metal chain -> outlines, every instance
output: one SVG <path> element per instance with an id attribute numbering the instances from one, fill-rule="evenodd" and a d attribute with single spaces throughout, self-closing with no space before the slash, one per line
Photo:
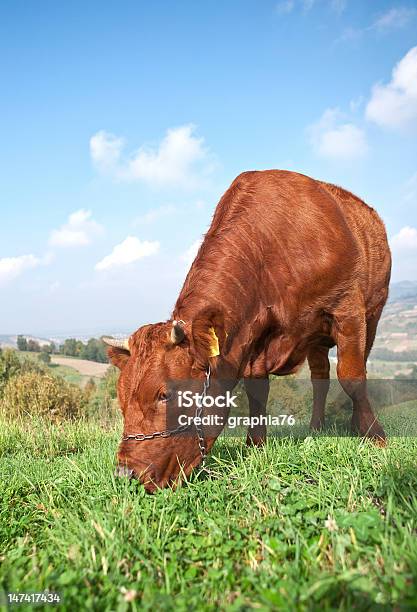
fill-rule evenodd
<path id="1" fill-rule="evenodd" d="M 203 385 L 203 390 L 201 396 L 201 401 L 196 403 L 196 409 L 194 417 L 194 424 L 197 432 L 198 442 L 200 452 L 203 463 L 207 455 L 207 451 L 202 426 L 196 423 L 196 419 L 202 417 L 203 407 L 203 401 L 207 394 L 207 391 L 210 385 L 211 370 L 209 365 L 205 374 L 205 379 Z M 133 434 L 128 434 L 122 437 L 122 441 L 142 441 L 157 438 L 167 438 L 171 436 L 187 430 L 191 427 L 191 424 L 179 426 L 172 430 L 159 431 L 148 434 L 141 433 Z"/>
<path id="2" fill-rule="evenodd" d="M 122 441 L 126 441 L 131 440 L 140 441 L 147 440 L 160 437 L 162 438 L 166 438 L 178 433 L 185 431 L 189 428 L 189 425 L 183 425 L 179 426 L 173 430 L 167 430 L 154 432 L 150 434 L 145 434 L 141 433 L 135 434 L 130 434 L 122 437 Z"/>
<path id="3" fill-rule="evenodd" d="M 194 424 L 196 429 L 198 439 L 198 443 L 203 464 L 205 460 L 207 455 L 207 451 L 205 443 L 204 435 L 202 426 L 196 422 L 196 419 L 202 417 L 203 409 L 203 401 L 207 394 L 207 391 L 210 385 L 210 378 L 211 374 L 210 365 L 209 365 L 206 371 L 204 384 L 203 385 L 203 391 L 201 395 L 201 400 L 199 405 L 197 402 L 194 420 Z"/>

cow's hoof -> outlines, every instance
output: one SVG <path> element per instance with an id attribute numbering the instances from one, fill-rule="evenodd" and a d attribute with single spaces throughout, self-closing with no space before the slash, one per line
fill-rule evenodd
<path id="1" fill-rule="evenodd" d="M 372 415 L 372 417 L 361 420 L 354 418 L 352 420 L 352 431 L 363 438 L 371 440 L 375 445 L 382 448 L 386 446 L 386 435 L 382 427 L 376 419 Z"/>
<path id="2" fill-rule="evenodd" d="M 323 430 L 325 425 L 325 423 L 324 419 L 311 419 L 309 427 L 310 431 L 315 432 L 319 432 Z"/>
<path id="3" fill-rule="evenodd" d="M 264 445 L 266 441 L 266 437 L 261 436 L 251 435 L 248 434 L 246 440 L 246 445 L 249 447 L 254 447 L 252 446 L 260 447 Z"/>
<path id="4" fill-rule="evenodd" d="M 388 443 L 387 439 L 385 438 L 381 438 L 377 437 L 379 438 L 372 438 L 372 441 L 377 447 L 382 448 L 386 448 Z"/>

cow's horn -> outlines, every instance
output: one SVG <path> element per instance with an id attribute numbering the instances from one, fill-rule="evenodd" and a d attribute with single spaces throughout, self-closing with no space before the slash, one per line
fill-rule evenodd
<path id="1" fill-rule="evenodd" d="M 129 338 L 125 338 L 117 339 L 109 337 L 102 337 L 102 341 L 106 344 L 112 347 L 119 348 L 130 352 L 129 342 Z"/>
<path id="2" fill-rule="evenodd" d="M 174 320 L 172 324 L 171 335 L 171 340 L 174 345 L 178 344 L 182 342 L 185 336 L 185 333 L 181 321 L 178 321 Z"/>

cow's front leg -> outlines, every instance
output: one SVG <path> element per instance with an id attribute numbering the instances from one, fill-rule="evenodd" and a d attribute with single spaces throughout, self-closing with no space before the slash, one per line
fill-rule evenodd
<path id="1" fill-rule="evenodd" d="M 350 397 L 353 403 L 352 430 L 362 436 L 368 437 L 373 439 L 383 446 L 385 442 L 385 433 L 373 412 L 368 398 L 366 377 L 365 358 L 366 325 L 365 316 L 358 313 L 349 317 L 344 316 L 337 319 L 337 346 L 338 356 L 337 375 L 344 390 Z"/>
<path id="2" fill-rule="evenodd" d="M 266 408 L 269 391 L 269 380 L 267 376 L 266 378 L 244 378 L 245 391 L 246 391 L 249 403 L 249 415 L 251 420 L 257 417 L 266 417 Z M 248 429 L 246 442 L 248 446 L 260 446 L 264 444 L 266 439 L 266 423 L 261 424 L 251 424 Z"/>

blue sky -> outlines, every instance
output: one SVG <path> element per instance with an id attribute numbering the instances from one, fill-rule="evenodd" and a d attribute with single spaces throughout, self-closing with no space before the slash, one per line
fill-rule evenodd
<path id="1" fill-rule="evenodd" d="M 394 280 L 417 278 L 417 1 L 302 0 L 177 1 L 71 2 L 6 0 L 0 6 L 1 125 L 0 170 L 0 249 L 1 333 L 98 333 L 108 331 L 132 331 L 141 324 L 168 318 L 202 232 L 206 230 L 219 197 L 237 174 L 246 169 L 286 168 L 339 184 L 359 194 L 377 209 L 385 220 L 394 253 Z"/>

